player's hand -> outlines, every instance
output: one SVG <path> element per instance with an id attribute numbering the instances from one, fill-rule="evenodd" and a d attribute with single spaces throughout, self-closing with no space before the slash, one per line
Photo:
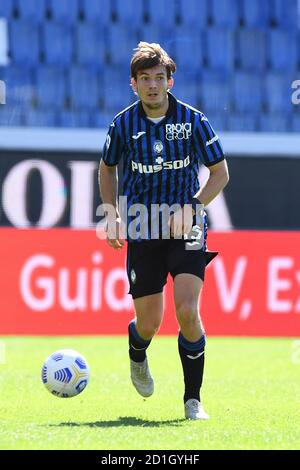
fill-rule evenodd
<path id="1" fill-rule="evenodd" d="M 117 217 L 107 219 L 105 231 L 106 231 L 106 240 L 109 246 L 113 247 L 115 249 L 120 249 L 124 246 L 125 242 L 124 237 L 121 218 L 119 216 Z"/>
<path id="2" fill-rule="evenodd" d="M 170 216 L 168 224 L 170 228 L 170 232 L 171 236 L 176 237 L 181 237 L 185 235 L 185 234 L 189 234 L 192 229 L 193 223 L 193 210 L 190 204 L 185 204 L 184 207 Z"/>

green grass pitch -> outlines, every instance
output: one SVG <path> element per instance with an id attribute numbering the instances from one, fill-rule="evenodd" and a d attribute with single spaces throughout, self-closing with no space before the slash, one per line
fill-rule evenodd
<path id="1" fill-rule="evenodd" d="M 0 449 L 103 449 L 107 450 L 140 449 L 148 450 L 237 449 L 300 449 L 300 364 L 295 360 L 295 341 L 287 339 L 208 338 L 206 353 L 206 366 L 202 400 L 211 418 L 208 422 L 184 421 L 182 398 L 183 390 L 182 371 L 177 349 L 177 337 L 156 337 L 151 345 L 148 355 L 155 382 L 155 394 L 150 398 L 144 401 L 130 384 L 126 337 L 101 337 L 3 337 L 0 344 L 5 351 L 5 358 L 0 365 Z M 64 399 L 52 396 L 41 383 L 40 376 L 41 366 L 48 355 L 60 348 L 74 348 L 85 356 L 91 366 L 91 381 L 82 394 L 74 398 Z"/>

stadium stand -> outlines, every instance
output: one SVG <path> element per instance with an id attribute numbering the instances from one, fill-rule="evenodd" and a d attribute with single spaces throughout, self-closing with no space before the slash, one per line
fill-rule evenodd
<path id="1" fill-rule="evenodd" d="M 68 71 L 67 76 L 67 88 L 71 109 L 78 110 L 92 110 L 98 108 L 100 99 L 100 77 L 92 71 L 80 66 L 72 65 Z"/>
<path id="2" fill-rule="evenodd" d="M 51 110 L 46 110 L 38 109 L 40 110 L 29 109 L 31 110 L 27 110 L 24 114 L 25 121 L 25 125 L 29 127 L 55 127 L 57 123 L 56 115 L 55 111 Z"/>
<path id="3" fill-rule="evenodd" d="M 160 43 L 176 60 L 178 68 L 175 78 L 174 93 L 181 99 L 199 108 L 208 115 L 218 129 L 237 131 L 279 131 L 299 132 L 299 107 L 291 103 L 292 81 L 300 78 L 300 42 L 298 0 L 157 0 L 125 1 L 121 0 L 0 0 L 0 16 L 6 19 L 8 32 L 9 60 L 7 65 L 0 67 L 0 80 L 5 80 L 7 87 L 7 104 L 0 107 L 0 125 L 83 127 L 106 126 L 112 116 L 136 99 L 129 87 L 129 66 L 132 50 L 140 40 Z"/>
<path id="4" fill-rule="evenodd" d="M 8 19 L 9 20 L 11 19 L 13 15 L 14 5 L 14 1 L 12 0 L 1 0 L 0 5 L 0 17 L 3 17 Z"/>
<path id="5" fill-rule="evenodd" d="M 137 27 L 144 21 L 145 13 L 144 7 L 144 3 L 140 1 L 138 2 L 135 0 L 116 0 L 116 5 L 115 3 L 116 8 L 115 10 L 117 22 L 126 26 L 130 24 Z"/>
<path id="6" fill-rule="evenodd" d="M 275 30 L 269 32 L 269 56 L 270 68 L 274 70 L 280 70 L 284 72 L 287 70 L 296 70 L 297 66 L 298 59 L 297 52 L 297 41 L 296 34 L 287 30 Z"/>
<path id="7" fill-rule="evenodd" d="M 40 56 L 40 39 L 38 26 L 29 21 L 23 20 L 13 20 L 8 24 L 9 34 L 9 39 L 11 50 L 11 59 L 13 64 L 24 65 L 30 65 L 38 67 Z"/>
<path id="8" fill-rule="evenodd" d="M 212 24 L 217 27 L 231 29 L 235 29 L 239 26 L 240 16 L 240 4 L 239 0 L 212 0 L 207 3 L 210 9 L 210 16 Z"/>
<path id="9" fill-rule="evenodd" d="M 81 6 L 80 13 L 83 19 L 88 22 L 95 22 L 96 24 L 101 26 L 108 25 L 112 19 L 113 12 L 112 9 L 112 4 L 111 0 L 101 0 L 101 2 L 98 0 L 81 0 Z"/>
<path id="10" fill-rule="evenodd" d="M 64 24 L 76 25 L 79 18 L 79 0 L 47 0 L 48 9 L 48 13 L 53 20 L 60 22 Z"/>
<path id="11" fill-rule="evenodd" d="M 24 3 L 24 0 L 19 0 L 15 2 L 16 8 L 17 9 L 22 20 L 26 20 L 34 24 L 38 24 L 43 22 L 46 18 L 47 9 L 47 5 L 46 0 L 26 0 Z"/>
<path id="12" fill-rule="evenodd" d="M 253 28 L 249 29 L 247 28 L 238 30 L 237 35 L 237 65 L 244 70 L 249 71 L 257 71 L 257 73 L 265 71 L 266 66 L 267 56 L 266 39 L 266 35 L 265 31 L 259 30 Z"/>
<path id="13" fill-rule="evenodd" d="M 203 107 L 206 113 L 215 113 L 219 112 L 223 113 L 232 111 L 233 106 L 229 83 L 228 82 L 228 78 L 225 74 L 221 75 L 215 72 L 209 71 L 204 71 L 202 74 L 200 87 L 201 93 L 201 102 Z"/>
<path id="14" fill-rule="evenodd" d="M 257 118 L 258 117 L 253 114 L 247 113 L 249 114 L 243 114 L 231 113 L 229 116 L 228 121 L 229 119 L 228 126 L 228 130 L 234 132 L 241 132 L 250 131 L 254 132 L 257 131 L 258 125 Z"/>
<path id="15" fill-rule="evenodd" d="M 73 32 L 73 28 L 69 25 L 65 25 L 62 23 L 58 23 L 51 21 L 46 21 L 43 25 L 41 31 L 41 42 L 43 53 L 45 63 L 50 65 L 67 66 L 71 65 L 74 58 L 74 54 L 75 42 Z"/>
<path id="16" fill-rule="evenodd" d="M 244 27 L 249 28 L 263 29 L 267 28 L 270 24 L 271 19 L 270 2 L 266 1 L 257 0 L 253 0 L 249 2 L 249 0 L 241 0 L 241 22 Z"/>
<path id="17" fill-rule="evenodd" d="M 174 28 L 178 19 L 179 12 L 177 8 L 177 4 L 176 0 L 147 0 L 145 3 L 145 19 L 151 23 L 156 23 L 160 26 L 164 26 L 166 28 Z M 184 7 L 187 8 L 187 4 L 185 3 Z"/>
<path id="18" fill-rule="evenodd" d="M 207 27 L 209 15 L 208 14 L 208 4 L 207 0 L 189 0 L 188 5 L 185 0 L 181 0 L 178 4 L 178 10 L 180 21 L 180 23 L 186 26 L 194 28 L 197 30 L 205 29 Z"/>
<path id="19" fill-rule="evenodd" d="M 95 68 L 97 69 L 102 67 L 106 60 L 106 50 L 107 50 L 105 42 L 106 32 L 103 28 L 99 28 L 99 25 L 94 22 L 92 23 L 87 22 L 79 24 L 76 30 L 75 36 L 76 52 L 76 60 L 78 64 L 91 68 Z"/>
<path id="20" fill-rule="evenodd" d="M 266 114 L 263 113 L 259 115 L 260 126 L 260 130 L 264 132 L 278 132 L 279 128 L 281 132 L 287 132 L 288 128 L 288 120 L 287 115 L 286 115 L 282 113 L 278 113 Z"/>
<path id="21" fill-rule="evenodd" d="M 230 71 L 234 70 L 235 60 L 235 55 L 234 34 L 232 30 L 223 28 L 208 28 L 205 33 L 204 37 L 206 41 L 205 47 L 207 52 L 207 61 L 208 67 L 214 69 L 218 70 L 220 74 Z"/>
<path id="22" fill-rule="evenodd" d="M 293 74 L 291 73 L 282 74 L 273 71 L 266 74 L 264 78 L 264 95 L 266 104 L 266 108 L 270 113 L 277 112 L 287 113 L 291 113 L 293 106 L 291 100 L 291 84 L 293 80 Z"/>
<path id="23" fill-rule="evenodd" d="M 263 99 L 262 80 L 260 76 L 254 73 L 236 72 L 233 78 L 233 88 L 234 108 L 237 112 L 244 113 L 252 113 L 256 114 L 261 112 L 262 108 Z"/>
<path id="24" fill-rule="evenodd" d="M 37 68 L 35 73 L 36 75 L 36 94 L 37 106 L 41 108 L 45 108 L 61 110 L 64 109 L 66 98 L 66 88 L 65 73 L 63 69 L 59 67 L 51 66 L 42 66 Z"/>
<path id="25" fill-rule="evenodd" d="M 91 127 L 90 118 L 90 114 L 86 111 L 64 111 L 59 115 L 58 120 L 58 125 L 61 127 L 70 128 L 77 127 L 81 127 L 86 128 Z"/>
<path id="26" fill-rule="evenodd" d="M 176 61 L 177 66 L 179 69 L 186 69 L 193 72 L 197 71 L 202 70 L 204 63 L 204 48 L 201 30 L 200 33 L 198 30 L 191 32 L 190 27 L 181 25 L 176 29 L 177 33 L 172 43 L 169 43 L 169 49 L 173 55 Z M 190 55 L 185 52 L 188 51 L 193 51 L 192 61 Z"/>
<path id="27" fill-rule="evenodd" d="M 7 105 L 17 107 L 25 107 L 29 108 L 34 105 L 34 99 L 36 91 L 34 84 L 33 69 L 29 67 L 18 65 L 12 65 L 1 69 L 0 75 L 6 84 L 7 104 L 1 107 L 1 111 L 5 111 Z"/>

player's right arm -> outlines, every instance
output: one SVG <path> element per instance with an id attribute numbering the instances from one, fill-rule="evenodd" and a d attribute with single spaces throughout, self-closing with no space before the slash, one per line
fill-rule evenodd
<path id="1" fill-rule="evenodd" d="M 107 166 L 101 159 L 99 170 L 99 185 L 102 202 L 105 204 L 106 232 L 107 241 L 109 245 L 116 249 L 120 249 L 124 245 L 124 241 L 121 236 L 121 221 L 117 204 L 117 189 L 118 185 L 117 166 Z"/>
<path id="2" fill-rule="evenodd" d="M 121 158 L 122 150 L 121 140 L 116 128 L 114 121 L 110 127 L 103 150 L 103 154 L 99 168 L 99 175 L 98 179 L 101 198 L 104 206 L 106 221 L 106 235 L 108 244 L 116 249 L 120 249 L 124 244 L 121 234 L 121 221 L 117 204 L 118 188 L 118 178 L 117 165 Z"/>

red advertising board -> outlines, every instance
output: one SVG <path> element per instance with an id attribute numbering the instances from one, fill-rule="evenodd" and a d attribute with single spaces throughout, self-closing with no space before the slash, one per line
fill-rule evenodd
<path id="1" fill-rule="evenodd" d="M 116 252 L 103 241 L 98 239 L 95 231 L 63 229 L 37 230 L 21 230 L 3 227 L 0 231 L 1 240 L 0 249 L 0 334 L 126 334 L 128 321 L 135 315 L 131 298 L 127 293 L 128 287 L 125 266 L 126 248 Z M 299 336 L 300 329 L 300 232 L 274 232 L 235 231 L 231 232 L 209 232 L 209 248 L 220 252 L 208 268 L 200 308 L 208 335 L 287 336 Z M 164 334 L 176 334 L 178 329 L 175 316 L 172 294 L 172 279 L 169 279 L 165 294 L 165 316 L 160 332 Z"/>

